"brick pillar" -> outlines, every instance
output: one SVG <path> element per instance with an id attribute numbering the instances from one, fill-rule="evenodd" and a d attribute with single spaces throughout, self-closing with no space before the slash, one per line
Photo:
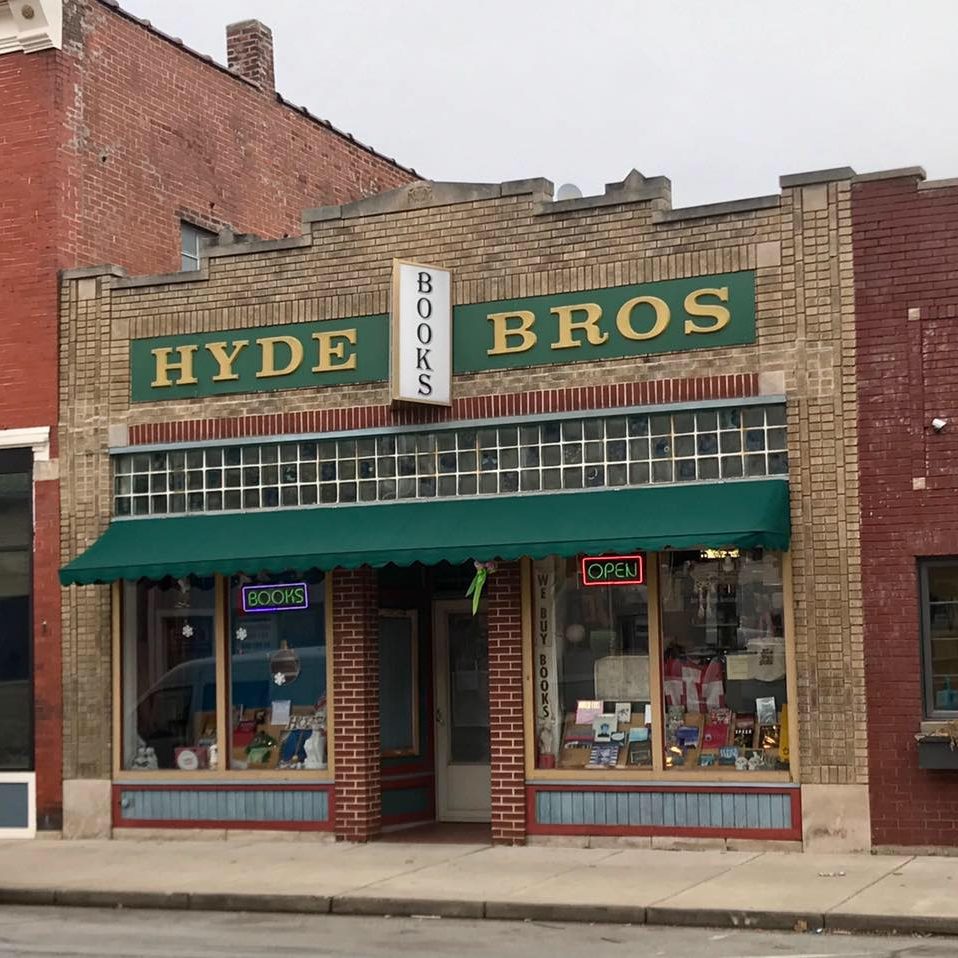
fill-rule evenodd
<path id="1" fill-rule="evenodd" d="M 37 829 L 59 830 L 62 826 L 63 710 L 60 585 L 58 581 L 60 516 L 59 481 L 49 477 L 56 474 L 56 462 L 39 462 L 34 464 L 34 530 L 33 584 L 34 700 Z"/>
<path id="2" fill-rule="evenodd" d="M 491 801 L 492 841 L 498 844 L 524 844 L 526 835 L 522 658 L 521 601 L 521 582 L 519 562 L 500 563 L 487 580 L 488 612 L 490 729 L 491 755 Z"/>
<path id="3" fill-rule="evenodd" d="M 335 832 L 338 840 L 364 842 L 378 834 L 381 826 L 378 619 L 377 577 L 374 570 L 364 567 L 356 570 L 335 570 L 332 575 L 334 756 L 335 762 Z"/>

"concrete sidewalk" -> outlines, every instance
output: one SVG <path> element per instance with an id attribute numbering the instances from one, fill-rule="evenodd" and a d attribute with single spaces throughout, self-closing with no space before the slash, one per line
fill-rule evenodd
<path id="1" fill-rule="evenodd" d="M 0 903 L 388 915 L 435 915 L 450 917 L 583 921 L 808 930 L 817 929 L 958 935 L 958 858 L 715 851 L 671 851 L 633 848 L 499 847 L 459 844 L 376 843 L 365 845 L 244 837 L 221 841 L 9 841 L 0 843 Z"/>

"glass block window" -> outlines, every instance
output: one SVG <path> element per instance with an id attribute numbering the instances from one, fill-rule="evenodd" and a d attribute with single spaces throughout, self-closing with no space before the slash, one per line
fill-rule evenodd
<path id="1" fill-rule="evenodd" d="M 778 404 L 684 411 L 642 412 L 391 434 L 119 454 L 114 457 L 114 511 L 117 516 L 140 516 L 504 494 L 514 494 L 788 475 L 785 407 Z"/>

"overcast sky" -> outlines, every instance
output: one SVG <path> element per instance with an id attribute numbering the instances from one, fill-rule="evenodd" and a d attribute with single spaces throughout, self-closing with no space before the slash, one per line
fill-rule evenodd
<path id="1" fill-rule="evenodd" d="M 635 168 L 646 174 L 671 177 L 675 207 L 777 192 L 779 174 L 848 165 L 860 172 L 922 164 L 933 179 L 958 176 L 957 0 L 484 0 L 473 4 L 446 0 L 121 0 L 122 6 L 224 63 L 226 23 L 256 17 L 274 30 L 277 88 L 287 97 L 431 179 L 485 182 L 544 175 L 558 184 L 571 181 L 589 195 Z"/>

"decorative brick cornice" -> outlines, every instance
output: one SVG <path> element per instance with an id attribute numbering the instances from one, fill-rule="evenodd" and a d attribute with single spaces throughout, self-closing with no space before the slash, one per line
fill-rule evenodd
<path id="1" fill-rule="evenodd" d="M 267 436 L 314 434 L 376 428 L 490 419 L 624 407 L 753 397 L 759 394 L 758 374 L 734 374 L 688 379 L 669 379 L 483 396 L 457 399 L 450 409 L 435 407 L 394 407 L 384 404 L 254 416 L 186 420 L 130 425 L 129 445 L 137 445 Z"/>

